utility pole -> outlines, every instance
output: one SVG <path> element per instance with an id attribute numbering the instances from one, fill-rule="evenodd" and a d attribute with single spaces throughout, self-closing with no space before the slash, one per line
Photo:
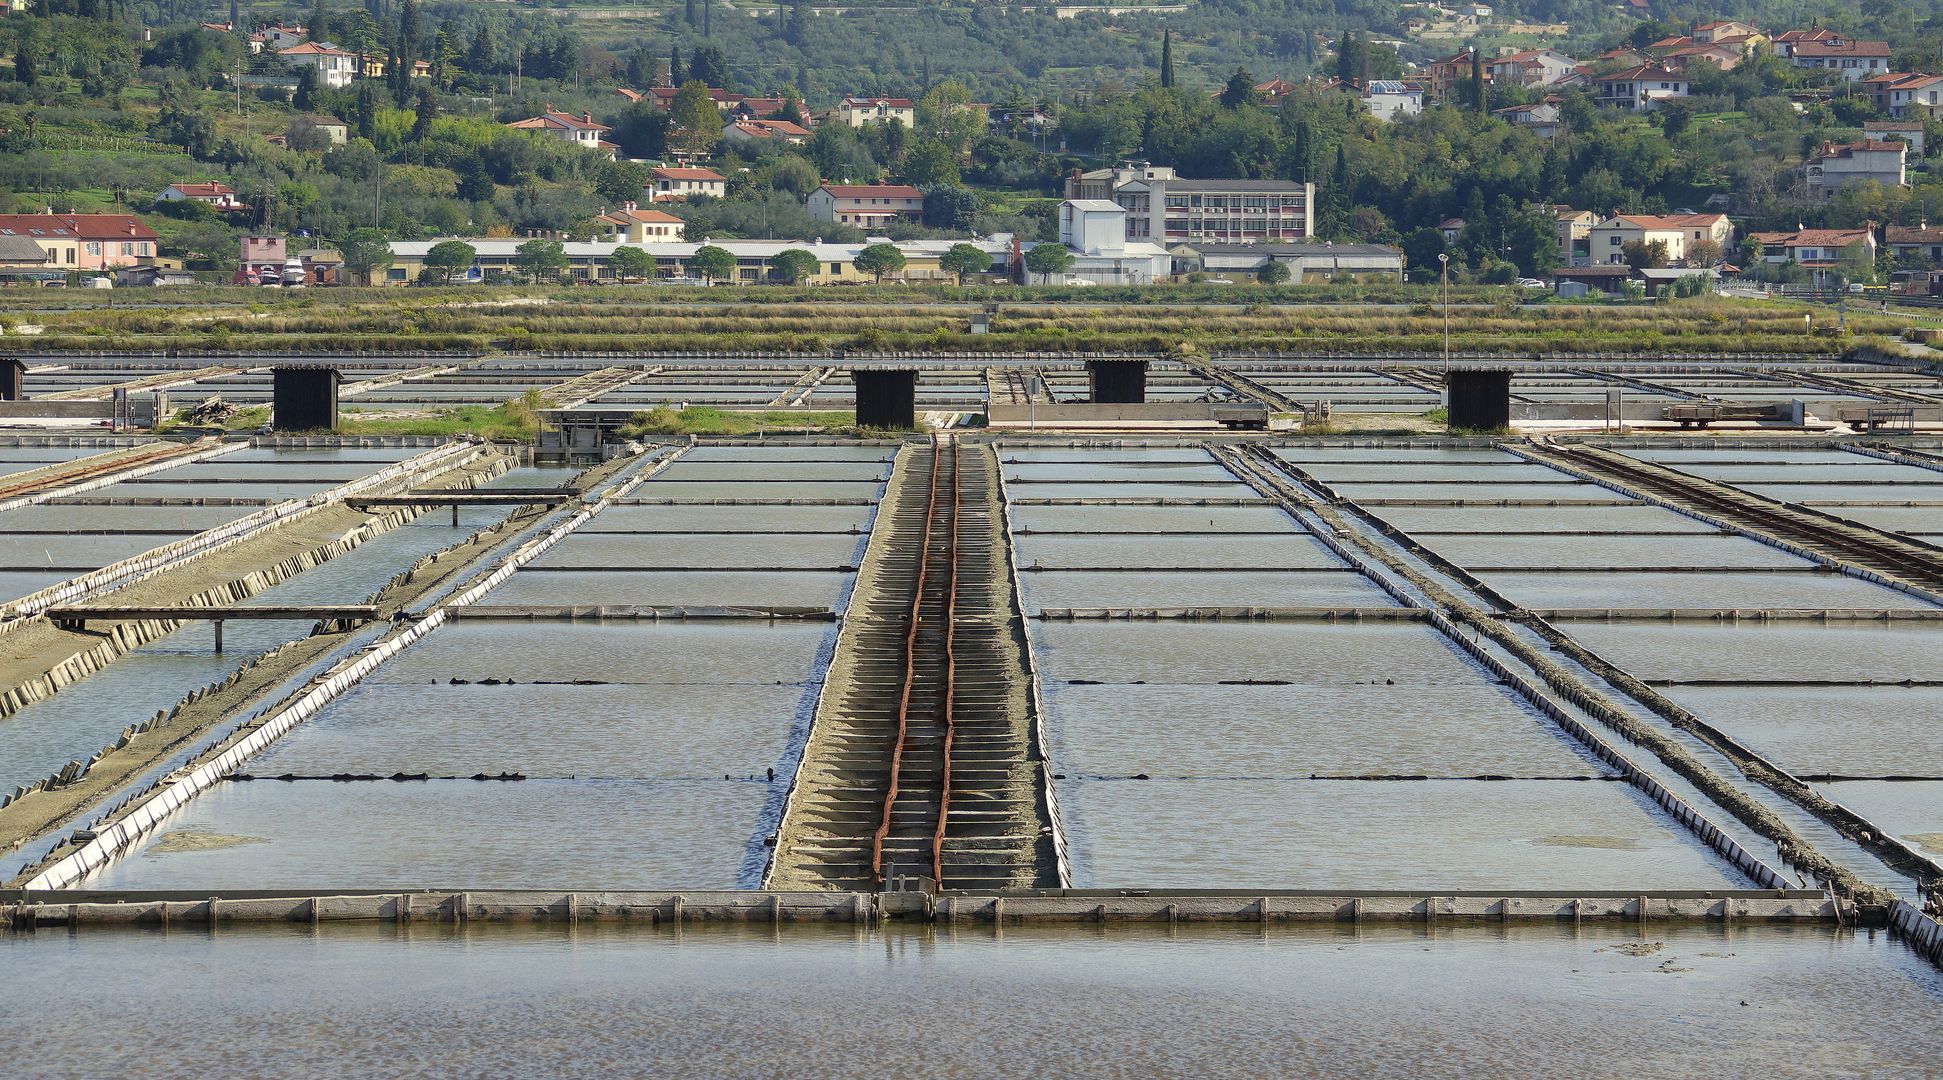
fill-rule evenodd
<path id="1" fill-rule="evenodd" d="M 1450 358 L 1450 320 L 1448 267 L 1449 257 L 1448 253 L 1439 253 L 1439 258 L 1442 281 L 1443 328 L 1443 365 L 1447 388 Z"/>

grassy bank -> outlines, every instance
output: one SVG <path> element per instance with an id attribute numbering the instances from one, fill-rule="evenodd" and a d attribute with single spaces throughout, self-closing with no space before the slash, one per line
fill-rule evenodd
<path id="1" fill-rule="evenodd" d="M 671 408 L 663 406 L 634 414 L 619 432 L 625 437 L 692 435 L 701 436 L 740 436 L 767 432 L 772 433 L 808 431 L 831 434 L 856 434 L 854 413 L 848 412 L 822 411 L 782 411 L 740 412 L 708 407 Z"/>
<path id="2" fill-rule="evenodd" d="M 1109 351 L 1222 353 L 1285 352 L 1356 356 L 1438 354 L 1445 343 L 1442 305 L 1426 302 L 1371 305 L 1179 302 L 1187 287 L 1154 290 L 1139 303 L 1105 300 L 1012 302 L 998 309 L 984 335 L 970 333 L 970 308 L 939 302 L 943 290 L 918 291 L 907 303 L 887 298 L 905 290 L 693 290 L 707 295 L 764 296 L 764 302 L 728 304 L 671 298 L 674 290 L 583 289 L 533 296 L 518 290 L 351 290 L 275 295 L 260 303 L 93 308 L 11 315 L 14 328 L 0 336 L 0 350 L 27 353 L 176 350 L 195 356 L 287 352 L 350 355 L 396 352 L 470 353 L 520 351 L 576 353 L 754 351 L 810 358 L 845 351 L 964 352 L 968 353 Z M 1495 303 L 1452 310 L 1448 340 L 1454 353 L 1508 354 L 1693 353 L 1832 355 L 1865 335 L 1900 333 L 1903 322 L 1867 313 L 1850 313 L 1847 337 L 1833 332 L 1832 310 L 1780 302 L 1706 298 L 1633 306 Z"/>

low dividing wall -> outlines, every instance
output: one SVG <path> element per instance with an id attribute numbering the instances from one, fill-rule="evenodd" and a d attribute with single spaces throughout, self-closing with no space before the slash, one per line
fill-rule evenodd
<path id="1" fill-rule="evenodd" d="M 9 928 L 214 926 L 262 923 L 382 922 L 567 924 L 602 921 L 674 926 L 713 923 L 873 923 L 890 920 L 1003 924 L 1060 923 L 1494 923 L 1598 920 L 1635 922 L 1853 922 L 1853 912 L 1823 893 L 1804 891 L 1571 895 L 1566 892 L 1488 894 L 1154 891 L 1070 891 L 966 894 L 719 891 L 429 891 L 297 896 L 186 897 L 180 894 L 12 893 L 0 917 Z"/>
<path id="2" fill-rule="evenodd" d="M 255 721 L 256 725 L 206 761 L 171 772 L 133 799 L 130 810 L 111 823 L 77 833 L 80 844 L 43 868 L 25 883 L 29 889 L 65 888 L 78 883 L 139 840 L 197 794 L 217 784 L 245 760 L 303 721 L 309 719 L 389 659 L 444 624 L 449 610 L 470 605 L 611 504 L 617 502 L 682 455 L 680 449 L 623 482 L 544 533 L 520 546 L 488 573 L 403 630 L 337 664 L 300 697 Z"/>
<path id="3" fill-rule="evenodd" d="M 431 471 L 445 471 L 480 451 L 484 444 L 461 441 L 421 454 L 340 486 L 302 498 L 277 503 L 220 526 L 50 586 L 0 607 L 0 633 L 46 610 L 165 570 L 188 558 L 229 547 L 273 525 L 293 520 L 368 490 Z M 61 495 L 143 474 L 139 469 L 73 489 L 61 489 Z M 232 452 L 249 444 L 236 442 L 212 452 Z M 203 458 L 184 458 L 157 465 L 156 469 Z"/>

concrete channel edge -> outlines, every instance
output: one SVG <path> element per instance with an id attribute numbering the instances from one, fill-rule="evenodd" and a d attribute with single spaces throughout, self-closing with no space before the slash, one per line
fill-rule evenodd
<path id="1" fill-rule="evenodd" d="M 687 452 L 681 446 L 508 555 L 490 572 L 428 612 L 411 625 L 338 666 L 302 696 L 263 719 L 256 728 L 214 758 L 197 766 L 162 777 L 116 821 L 78 834 L 82 845 L 42 868 L 24 884 L 30 889 L 63 888 L 83 880 L 140 840 L 194 796 L 215 785 L 247 759 L 293 727 L 317 713 L 402 650 L 443 625 L 450 609 L 473 603 L 587 521 Z"/>

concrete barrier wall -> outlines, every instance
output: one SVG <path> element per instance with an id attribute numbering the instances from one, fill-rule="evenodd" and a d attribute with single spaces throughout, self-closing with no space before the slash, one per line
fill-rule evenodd
<path id="1" fill-rule="evenodd" d="M 81 845 L 42 869 L 25 884 L 28 889 L 65 888 L 79 882 L 130 847 L 197 794 L 217 784 L 245 760 L 266 747 L 297 724 L 313 716 L 384 663 L 443 624 L 450 608 L 469 606 L 576 529 L 680 457 L 685 449 L 668 455 L 625 481 L 611 486 L 605 494 L 544 533 L 520 546 L 486 575 L 447 600 L 412 625 L 333 667 L 313 688 L 294 701 L 257 722 L 257 726 L 205 763 L 178 770 L 158 780 L 124 816 L 84 837 Z"/>
<path id="2" fill-rule="evenodd" d="M 1452 642 L 1550 718 L 1594 754 L 1669 812 L 1673 817 L 1761 887 L 1783 889 L 1795 885 L 1785 875 L 1756 856 L 1689 803 L 1647 773 L 1528 678 L 1525 673 L 1512 668 L 1478 642 L 1466 637 L 1457 623 L 1427 601 L 1376 570 L 1363 555 L 1342 541 L 1328 521 L 1296 504 L 1286 503 L 1284 507 L 1304 528 L 1401 605 L 1426 611 L 1426 619 Z M 1561 680 L 1550 683 L 1572 705 L 1598 717 L 1614 712 L 1612 706 Z M 1235 475 L 1277 501 L 1284 501 L 1278 492 L 1254 483 L 1248 470 L 1217 454 L 1217 459 Z"/>
<path id="3" fill-rule="evenodd" d="M 1211 423 L 1215 421 L 1214 405 L 1206 403 L 1163 403 L 1129 404 L 1062 403 L 1033 405 L 993 404 L 987 407 L 988 420 L 994 424 L 1025 424 L 1034 422 L 1051 425 L 1069 422 L 1188 422 Z"/>
<path id="4" fill-rule="evenodd" d="M 170 634 L 183 625 L 181 621 L 152 619 L 113 624 L 100 644 L 0 694 L 0 717 L 5 717 L 101 669 L 140 645 Z M 423 514 L 421 508 L 399 507 L 380 515 L 343 537 L 185 599 L 184 606 L 230 606 L 347 553 L 372 538 L 395 529 Z M 184 707 L 234 684 L 253 667 L 288 647 L 283 645 L 245 661 L 226 678 L 182 697 L 171 709 L 159 711 L 150 719 L 126 728 L 117 739 L 86 760 L 76 759 L 47 777 L 0 797 L 0 808 L 40 790 L 50 790 L 75 783 L 86 775 L 104 756 L 177 717 Z M 434 559 L 428 554 L 389 581 L 386 588 L 403 582 Z M 506 458 L 501 467 L 491 470 L 483 479 L 491 479 L 511 467 Z M 382 587 L 371 599 L 374 604 L 384 591 Z"/>
<path id="5" fill-rule="evenodd" d="M 674 891 L 440 890 L 405 892 L 214 898 L 76 892 L 43 897 L 18 891 L 2 913 L 7 927 L 25 931 L 37 928 L 227 926 L 255 923 L 474 923 L 563 924 L 617 922 L 659 927 L 719 923 L 846 923 L 866 925 L 888 921 L 975 922 L 994 924 L 1081 923 L 1487 923 L 1586 921 L 1729 923 L 1736 921 L 1840 923 L 1852 917 L 1838 901 L 1820 893 L 1587 893 L 1363 893 L 1129 890 L 1037 891 L 1002 893 Z"/>
<path id="6" fill-rule="evenodd" d="M 326 506 L 406 477 L 452 468 L 481 451 L 483 443 L 453 443 L 384 468 L 369 475 L 301 499 L 286 500 L 217 527 L 50 586 L 0 607 L 0 633 L 53 607 L 136 581 L 171 567 L 184 560 L 232 546 L 274 525 L 302 518 Z M 249 444 L 236 442 L 222 452 L 232 452 Z M 133 472 L 116 475 L 116 481 L 141 473 Z M 182 463 L 176 460 L 147 471 Z"/>
<path id="7" fill-rule="evenodd" d="M 1029 672 L 1028 694 L 1034 716 L 1033 729 L 1033 752 L 1039 763 L 1039 783 L 1045 797 L 1056 857 L 1058 881 L 1062 887 L 1071 887 L 1071 873 L 1068 846 L 1057 799 L 1050 756 L 1050 742 L 1045 727 L 1046 711 L 1042 693 L 1042 682 L 1036 662 L 1036 648 L 1032 628 L 1033 619 L 1025 614 L 1028 609 L 1023 596 L 1016 540 L 1011 523 L 1009 491 L 1006 484 L 1004 464 L 1001 457 L 997 470 L 1000 525 L 1005 531 L 1006 568 L 1015 606 L 1020 613 L 1024 645 L 1024 660 Z"/>

